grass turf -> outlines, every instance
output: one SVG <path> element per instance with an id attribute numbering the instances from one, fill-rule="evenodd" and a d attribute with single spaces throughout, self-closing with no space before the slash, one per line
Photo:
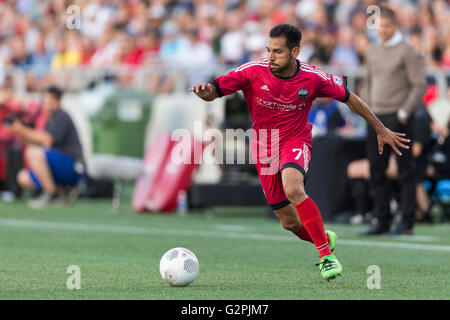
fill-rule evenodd
<path id="1" fill-rule="evenodd" d="M 408 239 L 387 237 L 365 238 L 357 237 L 356 232 L 365 230 L 366 226 L 326 224 L 326 228 L 334 229 L 339 238 L 335 253 L 343 265 L 343 276 L 331 282 L 324 282 L 314 264 L 318 262 L 318 255 L 312 244 L 298 241 L 296 237 L 283 230 L 276 220 L 267 219 L 265 208 L 217 208 L 214 215 L 197 210 L 184 217 L 161 214 L 140 215 L 133 213 L 128 202 L 124 202 L 121 213 L 117 215 L 110 214 L 110 201 L 80 200 L 70 208 L 50 208 L 38 211 L 27 209 L 25 202 L 0 203 L 0 299 L 236 299 L 449 299 L 450 278 L 448 268 L 450 249 L 449 224 L 417 225 L 416 234 L 422 237 Z M 161 278 L 159 272 L 159 260 L 168 249 L 179 246 L 191 249 L 200 261 L 200 274 L 193 284 L 184 288 L 169 287 Z M 70 275 L 66 271 L 69 265 L 79 265 L 81 272 L 81 290 L 67 290 L 66 282 Z M 379 265 L 381 273 L 381 289 L 367 289 L 367 268 L 371 265 Z M 414 244 L 421 248 L 411 248 Z"/>

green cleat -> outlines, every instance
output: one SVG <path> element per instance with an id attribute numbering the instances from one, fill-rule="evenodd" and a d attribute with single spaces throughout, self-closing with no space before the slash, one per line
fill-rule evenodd
<path id="1" fill-rule="evenodd" d="M 334 251 L 336 244 L 337 240 L 337 236 L 333 231 L 327 230 L 325 231 L 329 238 L 329 246 L 331 251 Z"/>
<path id="2" fill-rule="evenodd" d="M 329 281 L 336 278 L 336 277 L 341 275 L 342 273 L 342 267 L 338 260 L 337 259 L 334 254 L 324 256 L 320 259 L 320 263 L 319 263 L 315 265 L 320 267 L 319 268 L 321 275 L 325 280 Z"/>

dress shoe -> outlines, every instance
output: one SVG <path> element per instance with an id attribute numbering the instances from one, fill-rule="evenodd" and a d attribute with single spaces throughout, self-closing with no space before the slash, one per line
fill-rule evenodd
<path id="1" fill-rule="evenodd" d="M 374 225 L 376 226 L 371 227 L 368 231 L 362 232 L 357 235 L 362 236 L 366 236 L 377 235 L 388 234 L 390 230 L 389 226 L 383 227 L 378 225 Z"/>

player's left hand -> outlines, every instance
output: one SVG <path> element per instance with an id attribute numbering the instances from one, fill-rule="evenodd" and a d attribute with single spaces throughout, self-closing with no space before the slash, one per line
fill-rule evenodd
<path id="1" fill-rule="evenodd" d="M 402 155 L 398 148 L 399 147 L 406 149 L 410 149 L 408 145 L 404 144 L 410 142 L 410 139 L 403 138 L 407 135 L 403 133 L 394 132 L 389 129 L 385 127 L 384 128 L 380 130 L 377 134 L 378 146 L 380 156 L 383 152 L 383 148 L 384 144 L 386 144 L 390 145 L 393 150 L 400 156 Z"/>

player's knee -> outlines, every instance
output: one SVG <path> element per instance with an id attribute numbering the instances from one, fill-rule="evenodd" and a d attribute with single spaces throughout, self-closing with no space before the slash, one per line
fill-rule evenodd
<path id="1" fill-rule="evenodd" d="M 287 184 L 284 188 L 286 195 L 288 199 L 291 203 L 299 203 L 303 201 L 307 196 L 303 187 L 300 185 Z"/>

